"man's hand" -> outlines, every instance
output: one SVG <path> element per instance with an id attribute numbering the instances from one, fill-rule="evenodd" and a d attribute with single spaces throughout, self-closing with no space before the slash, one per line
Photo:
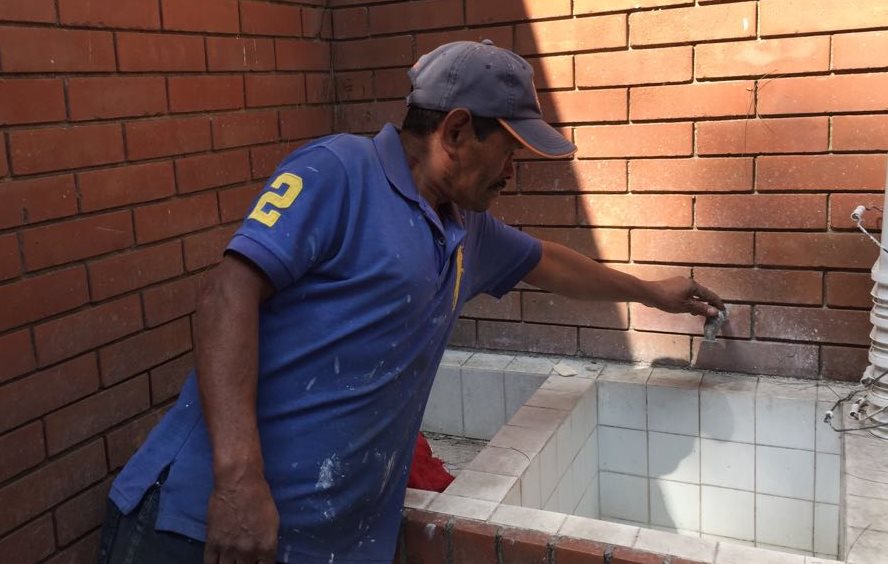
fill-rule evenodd
<path id="1" fill-rule="evenodd" d="M 275 564 L 279 522 L 279 516 L 267 482 L 261 477 L 243 478 L 233 486 L 217 485 L 210 497 L 207 518 L 207 537 L 204 554 L 204 564 Z"/>
<path id="2" fill-rule="evenodd" d="M 692 279 L 681 277 L 676 277 L 656 282 L 649 282 L 650 301 L 645 300 L 644 304 L 671 313 L 688 313 L 710 317 L 718 316 L 718 310 L 725 310 L 725 306 L 719 296 L 707 288 L 697 283 Z"/>

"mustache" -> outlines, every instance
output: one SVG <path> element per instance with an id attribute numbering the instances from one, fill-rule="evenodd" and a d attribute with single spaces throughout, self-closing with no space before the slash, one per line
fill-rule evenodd
<path id="1" fill-rule="evenodd" d="M 506 180 L 502 180 L 496 183 L 495 183 L 490 186 L 491 189 L 502 190 L 506 187 L 507 183 L 507 181 Z"/>

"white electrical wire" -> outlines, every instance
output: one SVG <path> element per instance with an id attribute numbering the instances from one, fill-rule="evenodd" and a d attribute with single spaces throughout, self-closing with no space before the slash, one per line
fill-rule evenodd
<path id="1" fill-rule="evenodd" d="M 868 232 L 863 225 L 863 212 L 872 209 L 874 209 L 860 205 L 855 208 L 851 215 L 852 220 L 856 221 L 857 227 L 875 243 L 884 252 L 888 253 L 888 248 L 884 247 L 881 242 Z"/>

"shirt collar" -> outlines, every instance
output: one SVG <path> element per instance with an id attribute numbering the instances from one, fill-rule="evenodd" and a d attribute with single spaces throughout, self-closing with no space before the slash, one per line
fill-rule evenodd
<path id="1" fill-rule="evenodd" d="M 412 176 L 398 131 L 395 126 L 389 123 L 374 137 L 373 141 L 385 174 L 390 182 L 405 198 L 420 203 L 425 201 L 420 195 Z"/>

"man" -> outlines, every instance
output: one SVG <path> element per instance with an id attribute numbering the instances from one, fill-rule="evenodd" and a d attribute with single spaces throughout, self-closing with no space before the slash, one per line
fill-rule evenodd
<path id="1" fill-rule="evenodd" d="M 685 278 L 649 283 L 613 270 L 557 244 L 539 241 L 495 220 L 485 211 L 513 173 L 513 153 L 522 146 L 546 157 L 569 157 L 576 148 L 542 120 L 528 62 L 487 42 L 453 42 L 423 56 L 409 73 L 413 86 L 402 131 L 388 124 L 373 140 L 345 134 L 321 139 L 291 154 L 282 163 L 231 242 L 198 305 L 196 373 L 185 384 L 178 401 L 113 483 L 101 557 L 117 563 L 128 553 L 138 562 L 390 562 L 394 553 L 412 450 L 435 372 L 463 303 L 482 292 L 501 297 L 520 281 L 578 299 L 637 301 L 669 311 L 713 316 L 724 306 L 716 295 Z"/>

